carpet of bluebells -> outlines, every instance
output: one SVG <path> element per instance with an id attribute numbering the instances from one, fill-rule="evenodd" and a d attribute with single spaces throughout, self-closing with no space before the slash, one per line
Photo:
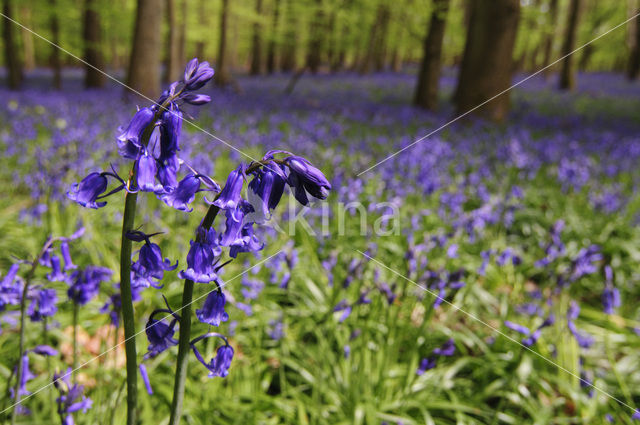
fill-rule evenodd
<path id="1" fill-rule="evenodd" d="M 446 72 L 441 110 L 433 114 L 409 107 L 415 76 L 402 74 L 303 76 L 290 95 L 284 93 L 289 76 L 240 78 L 240 90 L 203 88 L 212 100 L 206 105 L 185 108 L 185 118 L 236 148 L 229 147 L 185 122 L 179 155 L 195 170 L 220 182 L 239 164 L 278 148 L 304 157 L 325 173 L 333 186 L 328 199 L 303 208 L 287 193 L 271 220 L 255 230 L 265 249 L 238 256 L 223 272 L 226 313 L 206 323 L 193 322 L 192 336 L 221 332 L 227 339 L 201 337 L 189 365 L 184 408 L 186 423 L 263 424 L 546 424 L 638 423 L 640 402 L 640 171 L 640 87 L 608 73 L 581 75 L 576 93 L 558 93 L 552 80 L 532 79 L 512 93 L 512 115 L 500 126 L 474 119 L 461 120 L 362 174 L 358 174 L 454 117 L 448 102 L 456 73 Z M 109 197 L 107 206 L 98 210 L 82 209 L 66 196 L 71 187 L 91 172 L 106 170 L 125 177 L 130 166 L 118 153 L 116 139 L 137 109 L 117 85 L 100 91 L 82 91 L 80 74 L 69 71 L 63 92 L 49 91 L 47 72 L 34 71 L 24 92 L 0 91 L 0 235 L 0 387 L 3 411 L 15 398 L 12 381 L 18 360 L 19 309 L 12 288 L 29 269 L 19 261 L 34 259 L 49 236 L 56 238 L 58 256 L 36 271 L 28 305 L 18 423 L 46 423 L 58 416 L 83 424 L 123 424 L 126 408 L 124 340 L 117 293 L 123 191 Z M 171 333 L 178 327 L 170 312 L 180 305 L 190 239 L 206 211 L 205 192 L 191 203 L 192 212 L 169 209 L 161 199 L 141 197 L 136 222 L 158 248 L 167 259 L 161 279 L 140 292 L 134 304 L 139 358 L 144 380 L 139 403 L 142 422 L 166 423 L 170 412 L 177 348 Z M 166 336 L 160 351 L 144 332 L 146 321 L 161 320 L 162 313 L 170 313 L 158 327 Z M 208 285 L 195 285 L 194 307 L 203 311 Z M 222 358 L 220 347 L 232 347 L 223 369 L 203 359 Z M 49 384 L 73 366 L 87 364 L 74 374 Z"/>

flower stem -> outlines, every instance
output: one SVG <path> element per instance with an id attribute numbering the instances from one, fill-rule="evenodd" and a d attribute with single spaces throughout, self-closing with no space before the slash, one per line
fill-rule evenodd
<path id="1" fill-rule="evenodd" d="M 73 374 L 75 378 L 78 362 L 78 340 L 77 336 L 78 326 L 78 318 L 79 308 L 78 304 L 74 302 L 73 309 L 73 370 Z"/>
<path id="2" fill-rule="evenodd" d="M 125 199 L 125 205 L 123 217 L 120 268 L 121 276 L 120 287 L 125 344 L 127 384 L 127 425 L 136 425 L 137 388 L 137 368 L 135 334 L 135 322 L 131 286 L 131 265 L 132 241 L 126 237 L 126 233 L 133 229 L 136 209 L 137 193 L 127 192 Z"/>
<path id="3" fill-rule="evenodd" d="M 182 414 L 182 407 L 184 396 L 186 376 L 187 376 L 188 356 L 190 348 L 190 340 L 192 305 L 192 301 L 194 285 L 193 281 L 186 279 L 184 286 L 181 309 L 181 317 L 180 321 L 178 351 L 172 405 L 169 425 L 179 425 Z M 212 225 L 219 211 L 218 207 L 211 205 L 201 224 L 201 228 L 209 229 Z M 199 231 L 197 238 L 201 237 Z"/>

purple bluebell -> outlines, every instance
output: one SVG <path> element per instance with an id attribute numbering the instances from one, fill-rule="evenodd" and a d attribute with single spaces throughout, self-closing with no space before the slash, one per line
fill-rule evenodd
<path id="1" fill-rule="evenodd" d="M 185 89 L 189 91 L 197 90 L 201 88 L 214 77 L 214 71 L 206 61 L 200 62 L 194 57 L 187 65 L 184 72 L 184 79 Z"/>
<path id="2" fill-rule="evenodd" d="M 100 208 L 106 205 L 106 202 L 96 202 L 99 196 L 107 190 L 107 178 L 103 173 L 93 172 L 86 176 L 79 184 L 75 183 L 67 193 L 68 198 L 76 202 L 84 207 L 95 209 Z"/>
<path id="3" fill-rule="evenodd" d="M 21 281 L 17 275 L 20 265 L 19 263 L 14 263 L 4 277 L 0 282 L 0 311 L 4 310 L 6 305 L 15 305 L 19 304 L 22 297 L 22 288 Z"/>
<path id="4" fill-rule="evenodd" d="M 236 258 L 238 253 L 245 252 L 256 252 L 261 250 L 265 247 L 263 242 L 262 244 L 254 232 L 253 223 L 247 223 L 242 228 L 239 235 L 234 242 L 230 245 L 229 256 L 232 258 Z"/>
<path id="5" fill-rule="evenodd" d="M 51 282 L 65 282 L 69 280 L 69 276 L 64 272 L 62 271 L 61 260 L 56 254 L 51 257 L 51 268 L 52 268 L 51 272 L 46 275 L 47 280 Z"/>
<path id="6" fill-rule="evenodd" d="M 284 161 L 290 170 L 287 182 L 294 190 L 294 196 L 301 204 L 306 206 L 309 202 L 307 193 L 318 199 L 322 200 L 326 199 L 331 189 L 331 185 L 322 172 L 305 159 L 298 156 L 289 156 Z"/>
<path id="7" fill-rule="evenodd" d="M 56 356 L 58 355 L 58 351 L 52 347 L 47 345 L 39 345 L 28 351 L 39 355 L 46 356 Z"/>
<path id="8" fill-rule="evenodd" d="M 286 183 L 286 179 L 282 177 L 283 173 L 278 164 L 274 163 L 270 163 L 261 170 L 256 171 L 255 176 L 249 184 L 249 199 L 255 210 L 256 216 L 260 216 L 260 219 L 255 221 L 260 223 L 270 218 L 271 211 L 276 208 L 283 194 Z M 279 173 L 273 170 L 277 168 Z"/>
<path id="9" fill-rule="evenodd" d="M 230 246 L 236 243 L 237 239 L 242 238 L 241 233 L 244 223 L 245 216 L 254 210 L 252 205 L 243 199 L 241 199 L 238 203 L 235 208 L 226 209 L 225 213 L 226 217 L 225 226 L 225 231 L 220 235 L 219 244 L 222 246 Z"/>
<path id="10" fill-rule="evenodd" d="M 68 271 L 77 269 L 77 265 L 74 264 L 71 258 L 69 247 L 68 240 L 64 239 L 60 244 L 60 251 L 63 258 L 65 264 L 64 267 L 64 271 Z"/>
<path id="11" fill-rule="evenodd" d="M 27 389 L 26 386 L 28 382 L 36 377 L 29 369 L 29 361 L 28 352 L 25 352 L 21 359 L 22 363 L 22 372 L 19 386 L 18 391 L 18 396 L 25 396 L 31 394 Z M 15 390 L 13 386 L 11 386 L 10 391 L 11 398 L 16 398 L 15 394 Z M 14 375 L 17 374 L 17 365 L 14 369 Z"/>
<path id="12" fill-rule="evenodd" d="M 145 359 L 155 357 L 172 346 L 177 345 L 178 341 L 173 338 L 175 331 L 175 327 L 178 322 L 178 318 L 174 316 L 175 313 L 165 309 L 160 309 L 152 312 L 146 325 L 145 330 L 149 344 L 147 350 L 149 351 L 144 355 Z M 155 315 L 163 313 L 167 313 L 172 320 L 168 324 L 162 321 L 167 318 L 166 317 L 160 320 L 155 319 Z"/>
<path id="13" fill-rule="evenodd" d="M 206 230 L 200 227 L 197 230 L 199 236 L 195 241 L 191 241 L 191 247 L 187 256 L 187 269 L 179 272 L 180 279 L 189 279 L 195 282 L 206 283 L 213 281 L 218 277 L 215 268 L 216 257 L 220 254 L 220 249 L 217 243 L 217 239 L 215 229 Z"/>
<path id="14" fill-rule="evenodd" d="M 175 163 L 177 152 L 180 150 L 179 145 L 179 141 L 182 125 L 182 113 L 178 108 L 171 107 L 162 113 L 162 119 L 160 129 L 160 154 L 158 159 L 163 165 Z"/>
<path id="15" fill-rule="evenodd" d="M 553 314 L 549 314 L 549 315 L 537 329 L 527 337 L 526 337 L 521 341 L 523 345 L 529 347 L 535 344 L 539 339 L 541 335 L 542 329 L 543 329 L 552 325 L 555 323 L 555 317 Z"/>
<path id="16" fill-rule="evenodd" d="M 150 286 L 158 288 L 163 286 L 156 283 L 152 280 L 155 279 L 159 282 L 163 279 L 165 271 L 170 271 L 176 269 L 178 265 L 177 260 L 175 264 L 171 265 L 171 261 L 167 258 L 164 259 L 160 248 L 158 245 L 147 240 L 141 248 L 139 252 L 138 261 L 133 263 L 131 267 L 132 273 L 132 282 L 137 286 L 147 287 Z"/>
<path id="17" fill-rule="evenodd" d="M 201 309 L 196 309 L 196 315 L 199 321 L 203 323 L 215 326 L 219 326 L 221 322 L 226 322 L 229 318 L 228 314 L 226 313 L 224 309 L 226 301 L 226 297 L 222 291 L 214 290 L 209 293 Z M 221 284 L 217 282 L 219 286 Z"/>
<path id="18" fill-rule="evenodd" d="M 525 335 L 528 335 L 532 332 L 527 327 L 507 320 L 503 322 L 505 326 L 510 329 L 518 332 Z"/>
<path id="19" fill-rule="evenodd" d="M 452 356 L 455 352 L 455 345 L 454 340 L 450 338 L 441 346 L 436 348 L 433 350 L 433 354 L 441 356 Z"/>
<path id="20" fill-rule="evenodd" d="M 244 165 L 242 165 L 230 173 L 224 186 L 217 199 L 212 204 L 222 209 L 235 209 L 241 201 L 241 193 L 244 182 Z"/>
<path id="21" fill-rule="evenodd" d="M 117 139 L 118 147 L 118 151 L 122 157 L 129 159 L 136 159 L 139 157 L 142 146 L 141 138 L 146 128 L 152 123 L 155 113 L 151 108 L 141 108 L 133 117 L 126 130 L 123 131 Z"/>
<path id="22" fill-rule="evenodd" d="M 156 159 L 148 153 L 144 153 L 137 161 L 137 184 L 140 191 L 147 192 L 160 193 L 164 191 L 164 187 L 160 182 L 156 181 L 157 168 Z"/>
<path id="23" fill-rule="evenodd" d="M 54 386 L 59 390 L 60 395 L 56 400 L 58 407 L 58 413 L 63 419 L 63 425 L 71 425 L 75 424 L 72 414 L 79 411 L 86 412 L 92 405 L 92 400 L 83 394 L 84 387 L 76 383 L 72 383 L 70 378 L 72 371 L 69 367 L 65 373 L 54 373 L 53 380 Z"/>
<path id="24" fill-rule="evenodd" d="M 233 349 L 223 337 L 225 345 L 220 346 L 217 350 L 216 356 L 212 358 L 210 362 L 206 362 L 195 345 L 198 341 L 204 338 L 214 336 L 221 337 L 221 335 L 213 333 L 209 333 L 194 339 L 190 344 L 195 356 L 209 371 L 208 377 L 220 377 L 224 378 L 228 376 L 228 372 L 234 353 Z"/>
<path id="25" fill-rule="evenodd" d="M 172 192 L 161 195 L 162 201 L 169 206 L 182 211 L 191 212 L 193 209 L 188 206 L 195 199 L 195 195 L 200 189 L 200 179 L 193 174 L 189 174 L 180 181 L 177 186 Z"/>
<path id="26" fill-rule="evenodd" d="M 102 267 L 94 266 L 89 266 L 82 270 L 76 270 L 71 276 L 71 284 L 67 292 L 70 299 L 74 302 L 80 305 L 84 305 L 97 295 L 99 291 L 100 282 L 107 280 L 112 274 L 111 270 Z"/>
<path id="27" fill-rule="evenodd" d="M 424 358 L 422 359 L 418 368 L 415 373 L 419 376 L 423 375 L 426 371 L 435 368 L 435 367 L 437 363 L 437 359 L 434 357 L 427 357 L 429 358 Z"/>
<path id="28" fill-rule="evenodd" d="M 57 305 L 56 307 L 57 298 L 56 289 L 39 289 L 32 299 L 27 311 L 27 313 L 32 321 L 40 321 L 45 317 L 52 317 L 57 311 Z"/>
<path id="29" fill-rule="evenodd" d="M 143 363 L 139 363 L 139 371 L 148 394 L 152 396 L 153 392 L 148 375 L 146 367 Z"/>

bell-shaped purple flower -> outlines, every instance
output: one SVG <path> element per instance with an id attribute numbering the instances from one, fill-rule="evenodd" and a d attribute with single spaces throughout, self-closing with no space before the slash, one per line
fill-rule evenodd
<path id="1" fill-rule="evenodd" d="M 182 95 L 180 98 L 186 103 L 197 106 L 203 105 L 210 102 L 211 101 L 211 97 L 207 95 L 204 94 L 200 94 L 189 93 Z"/>
<path id="2" fill-rule="evenodd" d="M 322 172 L 305 159 L 298 156 L 290 156 L 285 159 L 285 163 L 289 168 L 290 171 L 287 182 L 294 190 L 294 196 L 301 204 L 306 206 L 308 202 L 307 192 L 314 197 L 322 200 L 326 199 L 331 189 L 331 185 Z"/>
<path id="3" fill-rule="evenodd" d="M 441 356 L 452 356 L 455 352 L 455 344 L 453 339 L 449 339 L 441 346 L 433 350 L 433 354 Z"/>
<path id="4" fill-rule="evenodd" d="M 27 313 L 32 321 L 41 321 L 45 317 L 52 317 L 57 311 L 57 305 L 56 307 L 57 298 L 56 289 L 40 289 L 37 293 L 29 305 Z"/>
<path id="5" fill-rule="evenodd" d="M 75 183 L 67 193 L 67 197 L 84 207 L 96 209 L 104 206 L 107 202 L 96 202 L 97 198 L 107 190 L 107 177 L 101 173 L 93 172 L 86 176 L 79 184 Z"/>
<path id="6" fill-rule="evenodd" d="M 92 298 L 98 294 L 100 283 L 110 277 L 112 273 L 110 269 L 96 266 L 88 266 L 86 269 L 77 271 L 72 274 L 71 279 L 72 283 L 67 292 L 70 299 L 74 302 L 80 305 L 83 305 L 90 301 Z"/>
<path id="7" fill-rule="evenodd" d="M 242 165 L 237 169 L 231 172 L 228 177 L 225 185 L 217 198 L 212 204 L 222 209 L 235 209 L 240 202 L 241 198 L 241 193 L 244 181 L 244 170 Z"/>
<path id="8" fill-rule="evenodd" d="M 152 123 L 155 113 L 151 108 L 142 108 L 135 114 L 126 130 L 117 138 L 118 148 L 118 152 L 125 158 L 136 160 L 140 154 L 140 151 L 142 147 L 140 138 L 147 127 Z"/>
<path id="9" fill-rule="evenodd" d="M 0 311 L 4 310 L 5 305 L 16 305 L 20 303 L 22 296 L 22 288 L 18 279 L 16 279 L 20 264 L 15 262 L 4 277 L 0 282 Z"/>
<path id="10" fill-rule="evenodd" d="M 182 125 L 182 112 L 177 108 L 172 108 L 163 112 L 162 116 L 160 136 L 160 152 L 159 161 L 164 164 L 168 161 L 173 161 L 179 150 L 179 141 Z"/>
<path id="11" fill-rule="evenodd" d="M 187 269 L 179 272 L 180 279 L 189 279 L 195 282 L 206 283 L 213 281 L 217 278 L 215 267 L 216 257 L 220 254 L 220 249 L 217 245 L 216 237 L 216 233 L 214 229 L 205 230 L 199 227 L 198 232 L 201 235 L 195 241 L 191 241 L 191 247 L 187 256 Z"/>
<path id="12" fill-rule="evenodd" d="M 148 351 L 144 358 L 153 358 L 172 346 L 177 345 L 178 341 L 173 338 L 175 331 L 175 326 L 177 322 L 177 318 L 172 318 L 171 322 L 168 324 L 160 320 L 156 320 L 154 316 L 159 313 L 173 313 L 167 310 L 156 310 L 151 315 L 146 325 L 145 330 L 149 344 L 148 347 Z"/>
<path id="13" fill-rule="evenodd" d="M 219 244 L 222 246 L 229 246 L 235 243 L 238 238 L 241 238 L 241 233 L 245 216 L 254 210 L 251 204 L 241 198 L 235 209 L 228 209 L 225 211 L 226 219 L 224 233 L 220 235 L 220 240 Z"/>
<path id="14" fill-rule="evenodd" d="M 236 258 L 238 253 L 245 252 L 256 252 L 262 250 L 264 247 L 264 243 L 261 243 L 257 236 L 254 234 L 253 223 L 247 223 L 242 228 L 239 235 L 234 242 L 230 245 L 229 256 L 232 258 Z"/>
<path id="15" fill-rule="evenodd" d="M 191 173 L 184 178 L 172 192 L 164 194 L 161 197 L 162 201 L 169 206 L 182 211 L 191 212 L 193 209 L 188 206 L 195 199 L 195 195 L 200 188 L 200 179 Z"/>
<path id="16" fill-rule="evenodd" d="M 206 61 L 199 63 L 197 58 L 193 58 L 187 65 L 185 69 L 184 76 L 185 90 L 190 91 L 197 90 L 201 88 L 214 77 L 214 71 Z"/>
<path id="17" fill-rule="evenodd" d="M 165 193 L 169 193 L 173 192 L 178 185 L 177 174 L 179 167 L 179 162 L 170 162 L 166 164 L 159 164 L 157 170 L 157 177 L 159 182 L 162 186 Z"/>
<path id="18" fill-rule="evenodd" d="M 202 309 L 197 309 L 196 312 L 197 317 L 200 322 L 215 326 L 219 326 L 221 322 L 225 322 L 230 318 L 224 310 L 226 299 L 224 293 L 220 291 L 214 290 L 209 293 L 203 305 Z"/>
<path id="19" fill-rule="evenodd" d="M 52 271 L 46 275 L 47 280 L 51 282 L 64 282 L 68 281 L 69 277 L 67 274 L 62 271 L 60 258 L 56 255 L 51 256 L 51 263 Z"/>
<path id="20" fill-rule="evenodd" d="M 60 250 L 65 264 L 64 267 L 64 271 L 68 271 L 72 270 L 77 269 L 77 265 L 74 264 L 71 258 L 68 241 L 67 240 L 63 240 L 60 245 Z"/>
<path id="21" fill-rule="evenodd" d="M 422 359 L 418 368 L 415 373 L 419 376 L 423 375 L 426 371 L 435 368 L 435 367 L 437 363 L 437 359 L 434 357 L 427 357 L 429 358 L 424 358 Z"/>
<path id="22" fill-rule="evenodd" d="M 152 192 L 156 193 L 164 191 L 163 185 L 156 181 L 157 165 L 155 158 L 147 153 L 146 153 L 138 159 L 137 166 L 138 166 L 137 173 L 137 182 L 139 190 L 145 192 Z"/>
<path id="23" fill-rule="evenodd" d="M 29 369 L 29 358 L 27 352 L 25 352 L 21 360 L 22 362 L 22 372 L 18 392 L 19 396 L 26 396 L 32 394 L 27 390 L 26 385 L 28 382 L 36 377 Z M 15 393 L 13 385 L 10 389 L 10 393 L 11 397 L 15 399 Z M 17 365 L 14 369 L 14 375 L 17 374 Z"/>
<path id="24" fill-rule="evenodd" d="M 156 285 L 151 278 L 161 281 L 164 275 L 164 271 L 168 271 L 177 269 L 178 261 L 173 266 L 168 258 L 164 259 L 160 248 L 156 243 L 146 242 L 139 251 L 138 261 L 132 264 L 133 281 L 136 282 L 136 286 L 152 286 L 158 288 L 162 285 Z"/>
<path id="25" fill-rule="evenodd" d="M 84 388 L 82 385 L 72 383 L 70 378 L 72 373 L 71 368 L 68 368 L 65 373 L 55 373 L 53 377 L 54 386 L 59 390 L 60 395 L 56 400 L 58 407 L 58 413 L 63 419 L 63 425 L 71 425 L 75 424 L 72 413 L 79 411 L 86 412 L 92 405 L 92 400 L 83 394 Z"/>
<path id="26" fill-rule="evenodd" d="M 256 222 L 261 223 L 270 218 L 270 213 L 278 204 L 283 194 L 286 182 L 284 178 L 281 176 L 282 172 L 279 174 L 269 168 L 279 168 L 279 164 L 271 163 L 264 167 L 264 171 L 256 175 L 253 180 L 249 183 L 249 199 L 255 210 Z"/>
<path id="27" fill-rule="evenodd" d="M 206 362 L 195 345 L 198 340 L 211 336 L 215 336 L 222 337 L 218 334 L 210 333 L 197 338 L 190 343 L 195 356 L 209 371 L 208 377 L 224 377 L 228 376 L 228 372 L 234 353 L 233 348 L 225 341 L 225 345 L 220 346 L 217 350 L 216 356 L 212 358 L 210 362 Z"/>

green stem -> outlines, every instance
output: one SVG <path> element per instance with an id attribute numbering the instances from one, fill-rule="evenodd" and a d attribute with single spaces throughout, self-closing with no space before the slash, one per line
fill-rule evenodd
<path id="1" fill-rule="evenodd" d="M 137 388 L 137 367 L 135 333 L 135 319 L 132 299 L 131 282 L 131 265 L 132 241 L 126 237 L 126 233 L 133 229 L 136 209 L 137 193 L 127 192 L 125 199 L 125 205 L 123 219 L 121 249 L 120 268 L 121 276 L 120 287 L 125 344 L 127 384 L 127 425 L 136 425 Z"/>
<path id="2" fill-rule="evenodd" d="M 169 425 L 178 425 L 181 419 L 188 363 L 188 356 L 190 348 L 191 315 L 192 311 L 192 302 L 194 282 L 186 278 L 184 286 L 180 315 L 181 315 L 180 321 L 178 351 L 172 405 Z M 201 227 L 208 230 L 212 225 L 219 211 L 218 207 L 211 205 L 205 217 L 202 222 Z M 201 233 L 197 232 L 197 242 L 205 242 L 201 239 Z"/>
<path id="3" fill-rule="evenodd" d="M 77 303 L 74 302 L 73 309 L 73 368 L 73 372 L 74 378 L 76 374 L 76 370 L 78 366 L 78 337 L 77 339 L 78 321 L 79 307 Z"/>

